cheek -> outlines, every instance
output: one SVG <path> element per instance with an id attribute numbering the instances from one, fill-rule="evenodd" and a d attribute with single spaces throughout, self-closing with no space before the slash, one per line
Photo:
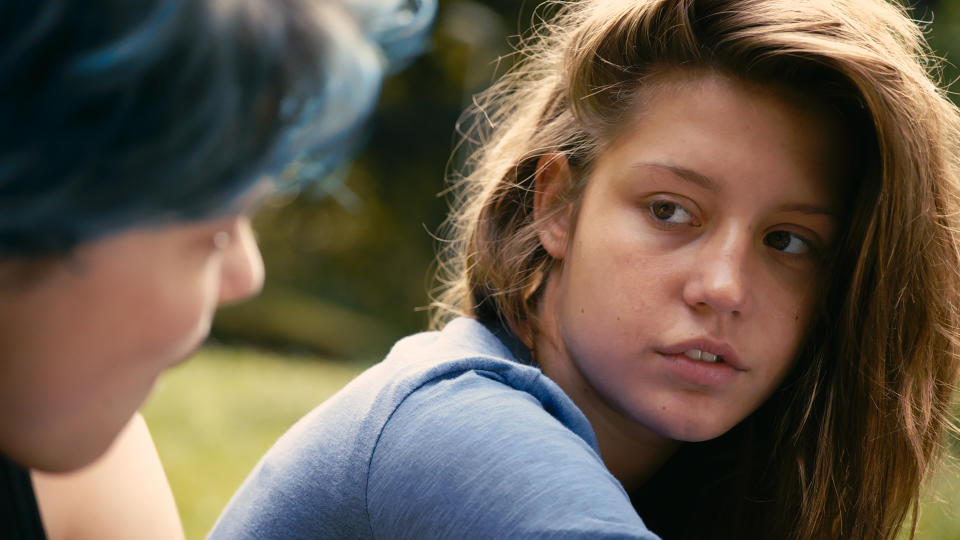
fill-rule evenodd
<path id="1" fill-rule="evenodd" d="M 612 371 L 614 378 L 631 364 L 629 359 L 642 348 L 651 335 L 658 335 L 661 328 L 659 321 L 669 311 L 667 293 L 671 287 L 666 277 L 656 269 L 661 262 L 656 256 L 636 250 L 619 251 L 601 240 L 578 246 L 563 268 L 557 295 L 562 338 L 568 350 L 582 362 L 589 362 L 580 369 L 592 369 L 595 377 L 605 370 Z"/>
<path id="2" fill-rule="evenodd" d="M 644 239 L 627 238 L 620 232 L 612 234 L 598 234 L 586 241 L 576 241 L 574 251 L 565 263 L 563 285 L 569 296 L 577 304 L 568 306 L 568 310 L 580 313 L 587 318 L 607 319 L 609 324 L 616 326 L 635 325 L 643 319 L 655 319 L 680 300 L 680 280 L 684 273 L 685 259 L 673 252 L 653 247 Z"/>
<path id="3" fill-rule="evenodd" d="M 132 376 L 146 372 L 155 372 L 183 359 L 206 336 L 216 303 L 218 284 L 215 259 L 198 258 L 185 265 L 155 264 L 169 259 L 155 260 L 153 267 L 141 267 L 135 276 L 129 271 L 123 280 L 118 276 L 110 291 L 93 291 L 90 296 L 102 299 L 96 313 L 98 321 L 91 321 L 89 350 L 111 348 L 112 368 Z"/>
<path id="4" fill-rule="evenodd" d="M 766 351 L 770 359 L 769 369 L 773 377 L 780 378 L 792 367 L 802 340 L 807 329 L 812 310 L 811 290 L 801 292 L 791 291 L 782 291 L 778 294 L 771 294 L 767 299 L 767 308 L 758 313 L 754 327 L 754 338 L 759 346 L 758 351 Z M 761 296 L 760 301 L 764 301 Z"/>
<path id="5" fill-rule="evenodd" d="M 202 271 L 175 282 L 171 280 L 166 294 L 150 296 L 149 301 L 152 305 L 154 320 L 151 330 L 154 352 L 163 356 L 178 356 L 187 354 L 206 337 L 218 302 L 219 290 L 219 279 L 216 264 L 205 265 Z"/>

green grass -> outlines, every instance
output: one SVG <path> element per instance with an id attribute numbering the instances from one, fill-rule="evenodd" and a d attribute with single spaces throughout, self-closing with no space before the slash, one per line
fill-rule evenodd
<path id="1" fill-rule="evenodd" d="M 920 516 L 916 538 L 924 540 L 960 540 L 960 467 L 954 462 L 942 470 L 938 476 L 934 478 L 930 488 L 921 500 Z M 904 533 L 903 538 L 908 538 Z"/>
<path id="2" fill-rule="evenodd" d="M 163 375 L 143 411 L 156 443 L 176 498 L 188 540 L 204 538 L 233 493 L 271 444 L 298 419 L 335 392 L 363 370 L 363 366 L 282 357 L 250 349 L 206 348 L 198 352 L 192 360 Z"/>
<path id="3" fill-rule="evenodd" d="M 189 362 L 164 375 L 143 411 L 154 437 L 178 503 L 188 539 L 200 539 L 205 536 L 230 497 L 270 445 L 299 418 L 335 392 L 363 370 L 364 366 L 293 358 L 243 348 L 204 348 Z M 956 466 L 942 472 L 923 501 L 917 538 L 924 540 L 960 540 L 960 477 Z"/>

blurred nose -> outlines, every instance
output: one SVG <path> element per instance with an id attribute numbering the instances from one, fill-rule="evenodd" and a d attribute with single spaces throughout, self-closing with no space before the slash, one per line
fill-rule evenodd
<path id="1" fill-rule="evenodd" d="M 227 245 L 223 254 L 221 269 L 219 299 L 219 303 L 228 303 L 244 300 L 252 297 L 259 293 L 262 288 L 264 279 L 264 266 L 249 217 L 240 217 L 234 223 L 229 244 Z"/>
<path id="2" fill-rule="evenodd" d="M 751 247 L 748 234 L 744 232 L 729 231 L 704 241 L 701 248 L 696 252 L 690 273 L 683 290 L 684 302 L 697 309 L 708 308 L 714 312 L 741 315 L 749 308 L 750 298 L 747 270 Z"/>

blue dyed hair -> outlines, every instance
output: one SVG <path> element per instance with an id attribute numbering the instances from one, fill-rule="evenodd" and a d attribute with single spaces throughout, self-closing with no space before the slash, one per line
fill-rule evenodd
<path id="1" fill-rule="evenodd" d="M 321 177 L 347 156 L 353 133 L 374 104 L 385 71 L 398 66 L 421 50 L 437 5 L 433 0 L 14 0 L 0 4 L 0 257 L 40 255 L 62 252 L 107 233 L 128 227 L 204 218 L 229 210 L 240 194 L 265 175 L 276 175 L 300 183 Z"/>

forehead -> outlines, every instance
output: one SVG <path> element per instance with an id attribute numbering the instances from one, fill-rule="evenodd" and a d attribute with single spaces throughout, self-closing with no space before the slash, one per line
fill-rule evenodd
<path id="1" fill-rule="evenodd" d="M 843 183 L 843 138 L 840 123 L 823 104 L 810 97 L 786 88 L 743 81 L 714 71 L 702 70 L 669 70 L 657 74 L 643 83 L 628 114 L 612 141 L 600 155 L 600 159 L 638 160 L 651 159 L 695 170 L 709 176 L 718 175 L 720 181 L 775 179 L 792 180 L 800 184 L 809 184 L 825 197 L 836 198 Z"/>

